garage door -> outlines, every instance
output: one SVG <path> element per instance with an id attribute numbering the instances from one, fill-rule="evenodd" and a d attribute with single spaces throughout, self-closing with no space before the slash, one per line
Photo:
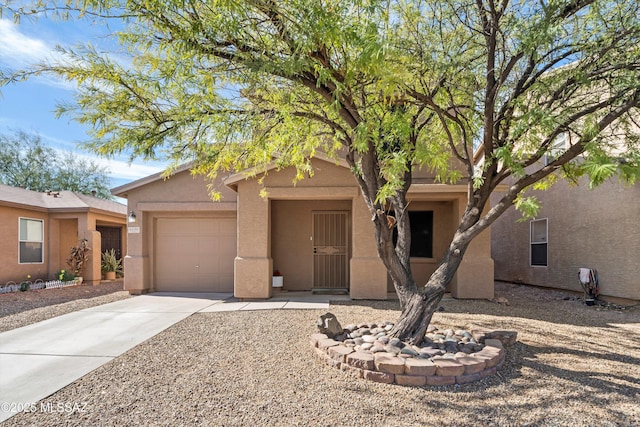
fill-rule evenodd
<path id="1" fill-rule="evenodd" d="M 155 288 L 159 291 L 212 292 L 233 292 L 234 262 L 236 254 L 236 218 L 159 218 L 156 223 L 155 266 Z"/>

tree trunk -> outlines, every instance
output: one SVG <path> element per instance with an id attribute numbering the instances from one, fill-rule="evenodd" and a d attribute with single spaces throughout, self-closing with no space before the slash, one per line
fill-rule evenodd
<path id="1" fill-rule="evenodd" d="M 423 289 L 418 289 L 410 286 L 402 290 L 406 293 L 411 292 L 407 304 L 402 307 L 402 313 L 391 331 L 390 336 L 396 337 L 409 344 L 418 345 L 423 341 L 428 326 L 445 292 L 446 287 L 451 281 L 457 271 L 470 240 L 458 230 L 436 270 L 431 276 Z"/>
<path id="2" fill-rule="evenodd" d="M 469 232 L 469 228 L 478 222 L 482 210 L 475 206 L 468 206 L 461 219 L 460 224 L 438 266 L 423 289 L 418 289 L 414 286 L 409 285 L 408 287 L 399 286 L 403 292 L 410 293 L 407 304 L 402 306 L 402 313 L 389 334 L 400 339 L 404 342 L 418 346 L 423 340 L 432 317 L 444 295 L 447 286 L 453 278 L 472 239 L 480 231 Z"/>
<path id="3" fill-rule="evenodd" d="M 412 294 L 404 308 L 400 317 L 396 322 L 390 334 L 392 336 L 396 337 L 409 344 L 419 345 L 424 338 L 426 330 L 445 292 L 443 287 L 430 287 L 421 292 L 416 292 Z"/>
<path id="4" fill-rule="evenodd" d="M 466 249 L 474 235 L 466 232 L 479 219 L 484 200 L 476 201 L 476 206 L 468 205 L 461 222 L 445 254 L 424 288 L 418 287 L 411 273 L 410 258 L 411 235 L 409 218 L 407 212 L 408 205 L 406 195 L 412 180 L 411 173 L 412 164 L 408 163 L 403 181 L 405 185 L 383 203 L 376 198 L 383 183 L 375 154 L 375 148 L 371 145 L 368 151 L 362 153 L 359 165 L 362 174 L 356 176 L 373 221 L 378 254 L 384 264 L 393 283 L 400 302 L 402 313 L 389 335 L 411 344 L 417 345 L 421 343 L 429 323 L 445 292 L 446 287 L 454 277 Z M 352 167 L 356 167 L 356 163 L 352 155 L 347 158 Z M 398 233 L 395 243 L 393 236 L 394 227 Z"/>

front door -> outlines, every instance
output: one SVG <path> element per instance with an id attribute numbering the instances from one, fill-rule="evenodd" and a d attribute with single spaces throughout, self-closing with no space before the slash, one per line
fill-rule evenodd
<path id="1" fill-rule="evenodd" d="M 313 211 L 313 228 L 312 232 L 313 246 L 313 290 L 348 290 L 349 232 L 348 211 Z"/>
<path id="2" fill-rule="evenodd" d="M 106 251 L 113 249 L 115 252 L 116 258 L 121 259 L 122 257 L 122 227 L 97 226 L 96 230 L 101 233 L 101 252 L 103 253 Z"/>

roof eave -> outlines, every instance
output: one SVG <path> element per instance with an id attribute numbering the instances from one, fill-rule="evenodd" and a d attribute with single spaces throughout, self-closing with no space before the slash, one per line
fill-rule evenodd
<path id="1" fill-rule="evenodd" d="M 2 206 L 19 209 L 30 210 L 41 212 L 47 212 L 49 209 L 45 207 L 28 204 L 21 203 L 8 201 L 4 200 L 0 200 L 0 206 Z"/>
<path id="2" fill-rule="evenodd" d="M 277 168 L 277 163 L 275 160 L 262 167 L 256 167 L 243 170 L 227 177 L 223 182 L 225 186 L 236 192 L 238 187 L 239 182 L 256 176 L 262 173 L 268 172 Z M 323 154 L 320 153 L 313 156 L 311 159 L 317 159 L 325 162 L 334 164 L 346 168 L 350 168 L 345 159 L 333 159 Z"/>
<path id="3" fill-rule="evenodd" d="M 110 190 L 111 194 L 118 197 L 127 198 L 129 191 L 134 190 L 138 188 L 151 183 L 165 178 L 166 170 L 165 170 L 139 179 L 123 185 L 118 187 L 113 188 Z M 169 177 L 185 171 L 191 169 L 193 166 L 193 162 L 190 162 L 180 165 L 168 175 Z"/>

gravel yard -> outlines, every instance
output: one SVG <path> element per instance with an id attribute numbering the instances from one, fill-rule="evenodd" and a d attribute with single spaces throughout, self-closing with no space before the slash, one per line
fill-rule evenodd
<path id="1" fill-rule="evenodd" d="M 0 332 L 6 331 L 79 310 L 115 301 L 129 297 L 129 293 L 123 290 L 123 279 L 110 282 L 103 282 L 98 286 L 84 285 L 53 289 L 34 290 L 26 292 L 20 292 L 0 294 Z"/>
<path id="2" fill-rule="evenodd" d="M 286 310 L 195 314 L 42 401 L 46 405 L 75 404 L 77 409 L 68 414 L 48 411 L 18 414 L 6 422 L 7 426 L 101 425 L 240 426 L 304 425 L 315 426 L 402 426 L 441 425 L 640 426 L 640 308 L 619 310 L 585 306 L 573 294 L 498 283 L 497 296 L 508 299 L 508 305 L 486 301 L 445 300 L 433 320 L 436 324 L 459 328 L 471 323 L 485 327 L 516 330 L 519 334 L 517 344 L 507 348 L 506 362 L 495 376 L 464 386 L 409 388 L 355 379 L 315 359 L 308 339 L 322 310 Z M 398 315 L 397 302 L 358 301 L 332 304 L 331 310 L 343 324 L 395 319 Z M 52 307 L 43 307 L 5 316 L 5 295 L 1 295 L 3 322 L 10 322 L 26 313 L 38 313 Z M 75 301 L 75 309 L 103 298 L 126 298 L 126 293 L 116 292 L 109 295 Z"/>

